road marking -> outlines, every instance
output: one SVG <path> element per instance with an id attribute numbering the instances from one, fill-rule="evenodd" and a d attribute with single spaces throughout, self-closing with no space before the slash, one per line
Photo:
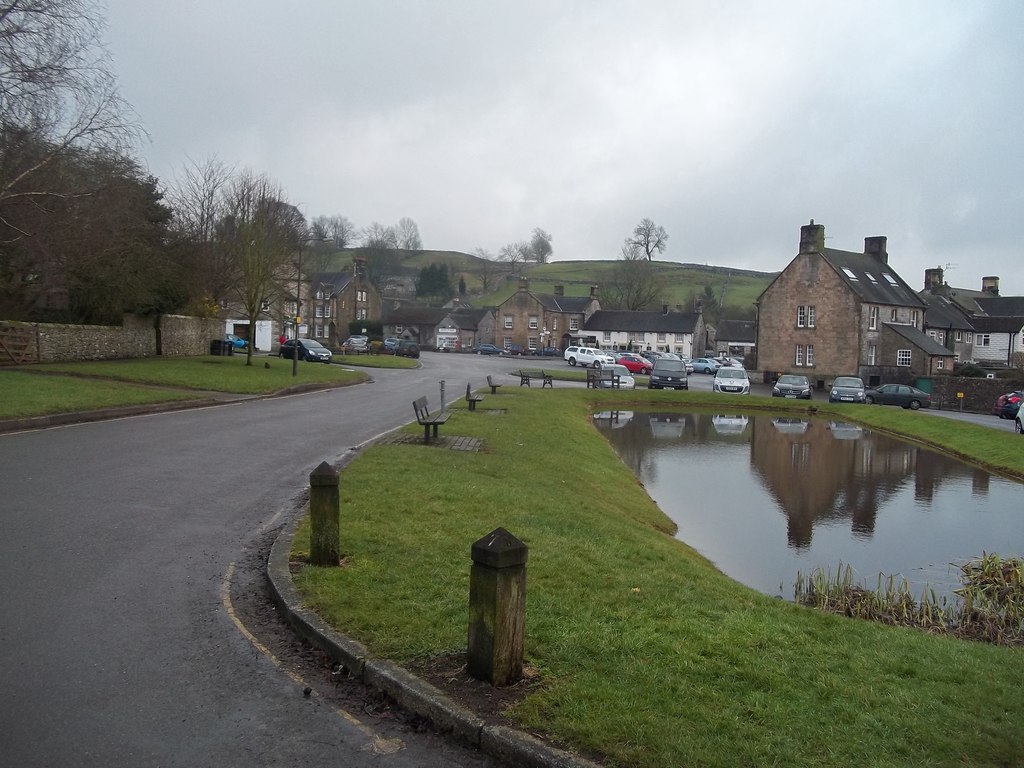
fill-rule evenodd
<path id="1" fill-rule="evenodd" d="M 279 659 L 248 630 L 239 618 L 231 602 L 230 585 L 234 575 L 235 563 L 231 561 L 220 588 L 222 603 L 231 621 L 245 638 L 276 667 L 284 673 L 303 689 L 312 687 L 301 676 L 285 667 Z M 334 705 L 328 704 L 340 717 L 363 733 L 371 742 L 362 749 L 381 755 L 395 754 L 405 747 L 401 739 L 387 739 L 374 732 L 372 728 L 347 711 Z M 310 697 L 320 697 L 316 690 L 311 690 Z"/>

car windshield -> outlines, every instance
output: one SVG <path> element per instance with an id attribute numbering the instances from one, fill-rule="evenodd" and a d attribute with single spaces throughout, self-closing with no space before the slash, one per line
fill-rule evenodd
<path id="1" fill-rule="evenodd" d="M 656 372 L 671 371 L 680 371 L 684 370 L 684 364 L 680 361 L 663 358 L 659 358 L 659 360 L 655 362 L 654 368 Z"/>
<path id="2" fill-rule="evenodd" d="M 303 345 L 310 349 L 327 349 L 323 345 L 318 342 L 314 340 L 302 340 Z"/>
<path id="3" fill-rule="evenodd" d="M 786 385 L 807 385 L 807 381 L 806 377 L 793 375 L 784 375 L 779 378 L 778 383 Z"/>
<path id="4" fill-rule="evenodd" d="M 720 368 L 717 373 L 717 377 L 722 378 L 745 379 L 746 375 L 744 371 L 740 369 L 728 368 Z"/>
<path id="5" fill-rule="evenodd" d="M 835 379 L 833 386 L 838 387 L 842 387 L 863 388 L 863 384 L 861 379 L 853 377 L 839 377 Z"/>
<path id="6" fill-rule="evenodd" d="M 612 371 L 616 375 L 624 376 L 629 375 L 629 371 L 625 366 L 619 365 L 607 365 L 605 369 Z"/>

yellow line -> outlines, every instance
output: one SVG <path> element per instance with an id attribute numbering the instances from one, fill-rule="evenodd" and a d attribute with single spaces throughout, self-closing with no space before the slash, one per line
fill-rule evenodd
<path id="1" fill-rule="evenodd" d="M 300 686 L 304 688 L 311 687 L 301 676 L 284 667 L 278 658 L 247 629 L 238 617 L 231 601 L 230 586 L 235 570 L 235 563 L 231 562 L 223 580 L 220 591 L 223 605 L 230 619 L 242 635 L 262 654 Z M 372 750 L 381 754 L 392 754 L 403 746 L 400 739 L 385 739 L 376 734 L 372 729 L 345 710 L 333 705 L 329 705 L 338 715 L 361 731 L 366 737 L 372 739 Z M 314 689 L 310 696 L 320 696 Z"/>

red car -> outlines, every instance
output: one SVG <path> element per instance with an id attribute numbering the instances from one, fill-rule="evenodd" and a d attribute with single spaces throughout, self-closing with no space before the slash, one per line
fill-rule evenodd
<path id="1" fill-rule="evenodd" d="M 1002 419 L 1007 419 L 1014 420 L 1024 397 L 1024 392 L 1018 391 L 1014 391 L 1000 396 L 996 401 L 992 409 L 992 413 Z"/>
<path id="2" fill-rule="evenodd" d="M 616 356 L 616 363 L 624 366 L 632 373 L 649 374 L 653 364 L 645 358 L 637 354 L 631 353 L 624 353 Z"/>

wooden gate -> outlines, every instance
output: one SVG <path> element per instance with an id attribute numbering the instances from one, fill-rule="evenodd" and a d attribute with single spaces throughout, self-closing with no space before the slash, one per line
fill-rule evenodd
<path id="1" fill-rule="evenodd" d="M 35 331 L 31 326 L 14 325 L 0 323 L 0 365 L 21 364 L 37 362 L 35 338 Z"/>

